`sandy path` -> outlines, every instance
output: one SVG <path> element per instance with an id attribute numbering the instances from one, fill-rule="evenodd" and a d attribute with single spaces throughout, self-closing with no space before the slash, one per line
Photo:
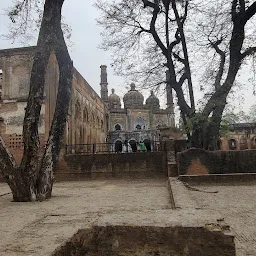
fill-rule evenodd
<path id="1" fill-rule="evenodd" d="M 118 214 L 119 218 L 129 219 L 147 216 L 147 212 L 154 212 L 162 210 L 170 209 L 170 205 L 169 194 L 166 185 L 166 180 L 162 179 L 156 180 L 133 180 L 83 181 L 56 183 L 54 187 L 53 196 L 51 200 L 45 202 L 25 203 L 17 203 L 11 202 L 11 195 L 9 194 L 0 197 L 0 255 L 49 255 L 58 246 L 69 238 L 80 228 L 87 227 L 98 221 L 106 216 L 110 220 Z M 0 195 L 9 192 L 8 186 L 0 183 Z"/>

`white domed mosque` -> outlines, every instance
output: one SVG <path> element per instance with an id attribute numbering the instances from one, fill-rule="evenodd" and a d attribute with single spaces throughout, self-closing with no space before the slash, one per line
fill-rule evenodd
<path id="1" fill-rule="evenodd" d="M 167 90 L 167 109 L 160 109 L 159 99 L 155 96 L 153 91 L 149 92 L 151 93 L 144 103 L 144 96 L 136 88 L 135 84 L 131 83 L 129 91 L 123 97 L 124 108 L 121 107 L 121 99 L 112 88 L 112 93 L 108 96 L 108 87 L 106 65 L 101 65 L 101 98 L 107 105 L 109 110 L 108 123 L 109 127 L 108 142 L 115 144 L 115 148 L 121 147 L 125 141 L 129 142 L 133 150 L 136 151 L 136 144 L 143 140 L 148 150 L 153 150 L 153 146 L 154 142 L 159 141 L 159 128 L 164 127 L 175 127 L 174 116 L 173 98 L 171 90 Z"/>

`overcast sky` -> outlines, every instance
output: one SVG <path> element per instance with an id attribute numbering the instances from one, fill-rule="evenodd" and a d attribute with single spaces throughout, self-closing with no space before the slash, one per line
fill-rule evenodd
<path id="1" fill-rule="evenodd" d="M 69 48 L 71 56 L 74 62 L 74 65 L 77 69 L 98 94 L 100 93 L 100 65 L 104 64 L 108 66 L 107 71 L 108 71 L 109 93 L 111 92 L 111 87 L 115 88 L 117 95 L 118 93 L 121 97 L 127 90 L 123 87 L 126 86 L 122 78 L 114 75 L 110 65 L 111 63 L 111 53 L 99 49 L 99 45 L 101 41 L 100 33 L 101 29 L 96 24 L 96 19 L 99 15 L 99 13 L 95 7 L 93 7 L 93 0 L 66 0 L 63 9 L 63 14 L 65 18 L 65 22 L 72 28 L 72 37 L 71 39 L 74 44 Z M 0 34 L 7 34 L 9 21 L 3 11 L 12 4 L 12 0 L 2 0 L 0 10 Z M 13 43 L 0 37 L 0 49 L 19 47 L 24 46 L 18 42 Z M 34 45 L 37 41 L 33 41 L 29 44 Z"/>
<path id="2" fill-rule="evenodd" d="M 63 9 L 63 15 L 67 24 L 69 24 L 72 29 L 72 41 L 74 44 L 69 48 L 71 56 L 74 62 L 74 65 L 77 69 L 98 94 L 100 93 L 100 65 L 104 64 L 108 66 L 108 73 L 109 93 L 111 92 L 111 88 L 115 88 L 116 92 L 119 96 L 123 96 L 128 89 L 124 88 L 130 85 L 125 83 L 121 77 L 114 75 L 111 65 L 111 53 L 99 49 L 99 45 L 102 39 L 100 35 L 101 28 L 96 25 L 96 20 L 100 14 L 97 9 L 93 6 L 94 0 L 66 0 Z M 247 86 L 246 78 L 246 74 L 242 74 L 245 86 L 243 87 L 244 95 L 244 100 L 241 100 L 240 105 L 246 112 L 255 101 L 256 97 L 252 95 L 252 86 Z M 4 10 L 12 4 L 12 0 L 2 0 L 0 10 L 0 34 L 5 34 L 8 30 L 8 25 L 9 21 L 5 14 Z M 11 41 L 0 39 L 0 49 L 25 46 L 17 42 L 16 41 L 13 45 Z M 145 99 L 149 94 L 149 92 L 143 92 Z M 196 92 L 197 99 L 200 98 L 200 94 Z M 35 45 L 36 41 L 30 43 L 31 45 Z M 238 104 L 237 98 L 233 101 L 237 101 L 237 106 Z"/>

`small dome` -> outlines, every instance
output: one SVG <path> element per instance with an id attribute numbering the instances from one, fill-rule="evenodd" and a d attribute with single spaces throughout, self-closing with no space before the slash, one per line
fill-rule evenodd
<path id="1" fill-rule="evenodd" d="M 121 103 L 120 98 L 119 96 L 115 94 L 115 90 L 113 89 L 112 88 L 112 93 L 113 94 L 109 95 L 108 100 L 109 98 L 109 104 L 110 108 L 121 108 Z"/>
<path id="2" fill-rule="evenodd" d="M 123 99 L 124 103 L 124 107 L 126 108 L 133 107 L 138 107 L 143 105 L 144 99 L 143 95 L 137 90 L 135 89 L 135 85 L 133 82 L 131 85 L 131 89 L 124 95 Z"/>
<path id="3" fill-rule="evenodd" d="M 148 106 L 149 108 L 153 108 L 157 109 L 155 108 L 160 108 L 159 99 L 155 96 L 153 91 L 151 91 L 151 95 L 146 99 L 146 106 Z"/>

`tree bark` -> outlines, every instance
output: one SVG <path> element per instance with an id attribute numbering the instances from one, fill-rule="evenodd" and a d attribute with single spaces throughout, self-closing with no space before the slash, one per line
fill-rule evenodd
<path id="1" fill-rule="evenodd" d="M 40 30 L 30 78 L 30 90 L 24 120 L 23 129 L 24 151 L 22 160 L 20 166 L 15 163 L 14 159 L 4 144 L 3 140 L 0 137 L 0 152 L 2 156 L 0 163 L 0 168 L 12 192 L 14 201 L 26 201 L 43 200 L 49 198 L 51 195 L 53 180 L 53 172 L 58 160 L 62 139 L 64 132 L 71 94 L 73 67 L 63 35 L 61 27 L 61 11 L 64 0 L 45 0 L 44 12 Z M 59 67 L 59 85 L 55 111 L 49 136 L 45 151 L 41 160 L 39 156 L 39 146 L 40 144 L 38 130 L 39 120 L 44 93 L 45 79 L 45 75 L 50 55 L 52 51 L 55 53 Z"/>
<path id="2" fill-rule="evenodd" d="M 57 60 L 59 67 L 59 81 L 58 94 L 56 104 L 55 111 L 51 128 L 43 159 L 42 164 L 38 178 L 38 198 L 42 200 L 51 196 L 52 187 L 53 181 L 53 173 L 58 161 L 58 158 L 61 146 L 61 141 L 64 133 L 66 122 L 66 118 L 68 114 L 69 104 L 71 96 L 72 83 L 73 71 L 73 64 L 68 52 L 67 46 L 66 46 L 60 23 L 59 23 L 55 30 L 58 40 L 56 44 L 55 52 Z"/>

